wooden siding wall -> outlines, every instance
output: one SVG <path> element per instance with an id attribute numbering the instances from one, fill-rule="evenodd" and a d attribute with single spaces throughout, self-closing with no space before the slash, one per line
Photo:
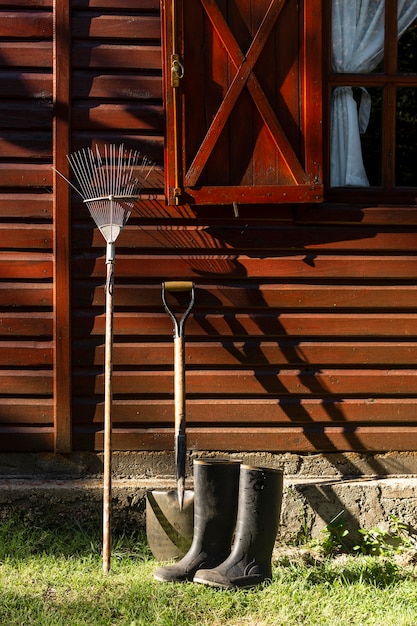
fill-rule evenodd
<path id="1" fill-rule="evenodd" d="M 158 189 L 158 169 L 153 193 L 140 203 L 118 241 L 116 267 L 114 373 L 114 448 L 160 450 L 173 449 L 173 364 L 172 325 L 161 304 L 161 281 L 172 279 L 194 280 L 196 287 L 196 307 L 186 327 L 187 406 L 189 448 L 215 450 L 325 451 L 352 450 L 416 450 L 417 444 L 416 400 L 417 396 L 417 208 L 239 206 L 237 217 L 232 207 L 166 207 Z M 161 166 L 164 155 L 159 0 L 60 0 L 0 0 L 0 227 L 2 231 L 0 274 L 0 450 L 99 450 L 102 444 L 104 324 L 104 243 L 83 205 L 70 195 L 50 166 L 65 168 L 65 153 L 96 143 L 123 141 L 142 150 Z M 68 214 L 71 218 L 72 255 L 65 248 L 69 245 Z"/>

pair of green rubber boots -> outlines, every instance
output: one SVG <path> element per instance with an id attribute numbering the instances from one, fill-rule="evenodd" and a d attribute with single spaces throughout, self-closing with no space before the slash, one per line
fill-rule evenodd
<path id="1" fill-rule="evenodd" d="M 190 581 L 220 588 L 250 588 L 272 579 L 271 559 L 278 529 L 281 507 L 283 484 L 283 474 L 282 470 L 249 466 L 236 461 L 209 459 L 196 459 L 194 463 L 194 531 L 192 544 L 186 555 L 176 564 L 160 566 L 154 573 L 154 579 L 165 582 L 179 582 Z"/>

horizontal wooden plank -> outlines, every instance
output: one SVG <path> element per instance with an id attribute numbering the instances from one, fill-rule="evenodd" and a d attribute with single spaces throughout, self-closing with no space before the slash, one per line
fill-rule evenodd
<path id="1" fill-rule="evenodd" d="M 150 10 L 159 11 L 159 0 L 73 0 L 72 3 L 74 8 L 100 8 L 113 10 L 124 9 L 122 10 L 133 9 L 136 11 L 143 10 L 143 11 Z M 46 2 L 51 2 L 51 0 L 43 0 Z M 17 2 L 22 0 L 13 0 Z"/>
<path id="2" fill-rule="evenodd" d="M 193 368 L 234 367 L 240 365 L 244 367 L 270 366 L 335 365 L 354 365 L 359 369 L 365 366 L 410 366 L 417 363 L 417 342 L 392 340 L 367 342 L 361 341 L 300 341 L 288 339 L 272 342 L 247 339 L 243 341 L 228 340 L 205 342 L 188 342 L 186 349 L 186 365 Z M 113 351 L 113 362 L 115 366 L 133 366 L 142 365 L 151 368 L 173 362 L 173 346 L 167 343 L 155 342 L 122 342 L 114 342 Z M 73 348 L 74 362 L 78 364 L 87 363 L 94 365 L 104 363 L 104 344 L 100 339 L 98 345 L 86 340 L 75 342 Z M 0 341 L 0 358 L 2 354 L 2 345 Z"/>
<path id="3" fill-rule="evenodd" d="M 25 194 L 17 193 L 0 193 L 0 219 L 7 219 L 11 218 L 28 220 L 31 219 L 48 219 L 52 218 L 52 193 L 29 193 Z"/>
<path id="4" fill-rule="evenodd" d="M 133 149 L 137 150 L 144 156 L 161 166 L 163 161 L 163 154 L 164 140 L 162 136 L 158 134 L 151 134 L 147 131 L 139 131 L 136 135 L 132 131 L 110 130 L 99 129 L 88 131 L 74 131 L 72 142 L 72 151 L 76 151 L 90 146 L 98 146 L 100 150 L 103 150 L 103 146 L 110 143 L 123 144 L 128 149 Z M 151 190 L 147 193 L 147 197 L 151 197 L 155 191 Z"/>
<path id="5" fill-rule="evenodd" d="M 120 75 L 108 73 L 104 74 L 96 70 L 91 72 L 83 71 L 76 71 L 73 73 L 72 92 L 74 98 L 93 98 L 133 100 L 161 100 L 162 96 L 162 78 L 159 76 L 154 76 L 135 74 L 126 74 Z M 28 92 L 33 95 L 35 84 L 28 85 Z"/>
<path id="6" fill-rule="evenodd" d="M 34 108 L 36 103 L 39 106 L 44 105 L 49 108 L 52 97 L 52 74 L 45 72 L 22 72 L 15 70 L 4 70 L 0 71 L 0 97 L 5 98 L 33 100 Z"/>
<path id="7" fill-rule="evenodd" d="M 72 109 L 72 124 L 75 129 L 82 130 L 91 130 L 97 128 L 107 128 L 110 124 L 113 129 L 140 130 L 146 130 L 163 133 L 163 123 L 164 115 L 162 105 L 152 105 L 136 103 L 122 104 L 107 104 L 97 105 L 97 103 L 85 102 L 77 102 Z"/>
<path id="8" fill-rule="evenodd" d="M 0 362 L 3 367 L 21 367 L 25 368 L 30 367 L 44 367 L 53 364 L 53 341 L 41 341 L 15 340 L 13 341 L 0 341 Z"/>
<path id="9" fill-rule="evenodd" d="M 402 205 L 394 206 L 366 206 L 354 204 L 348 205 L 333 204 L 328 203 L 323 205 L 297 206 L 297 222 L 315 224 L 322 223 L 343 225 L 356 223 L 357 224 L 381 226 L 398 226 L 402 227 L 410 225 L 417 226 L 417 218 L 415 207 Z"/>
<path id="10" fill-rule="evenodd" d="M 19 138 L 23 134 L 17 130 L 27 129 L 27 132 L 33 132 L 35 137 L 37 132 L 41 129 L 49 130 L 52 124 L 53 114 L 52 104 L 47 104 L 43 103 L 39 106 L 31 100 L 20 101 L 14 101 L 0 102 L 0 123 L 2 127 L 8 129 L 8 137 L 14 137 Z M 13 133 L 10 129 L 16 129 Z"/>
<path id="11" fill-rule="evenodd" d="M 158 189 L 153 189 L 149 192 L 141 193 L 132 210 L 132 215 L 128 223 L 132 220 L 136 219 L 139 224 L 150 223 L 154 224 L 160 221 L 165 221 L 170 219 L 183 221 L 190 218 L 195 218 L 195 213 L 191 207 L 185 206 L 166 205 L 163 193 L 164 180 L 164 176 L 162 164 L 156 164 L 149 176 L 151 179 L 151 186 Z M 72 211 L 74 218 L 80 220 L 85 219 L 86 213 L 86 207 L 75 194 L 72 200 Z M 156 179 L 155 183 L 152 182 Z"/>
<path id="12" fill-rule="evenodd" d="M 0 252 L 0 279 L 10 280 L 11 279 L 21 279 L 25 280 L 32 279 L 36 279 L 40 280 L 51 279 L 53 275 L 53 262 L 51 253 L 17 252 Z"/>
<path id="13" fill-rule="evenodd" d="M 119 253 L 117 257 L 117 275 L 126 278 L 132 277 L 153 279 L 158 281 L 171 279 L 196 280 L 199 274 L 207 280 L 216 276 L 217 280 L 224 278 L 247 278 L 261 280 L 284 280 L 293 279 L 312 280 L 329 279 L 358 280 L 414 280 L 417 275 L 417 256 L 413 255 L 406 256 L 396 255 L 389 256 L 319 255 L 290 255 L 279 257 L 268 257 L 256 258 L 243 255 L 237 257 L 233 256 L 217 255 L 210 256 L 202 254 L 176 256 L 172 255 L 128 255 Z M 90 276 L 96 277 L 103 276 L 104 258 L 96 258 L 92 255 L 74 256 L 74 276 L 79 277 L 87 267 L 91 268 Z"/>
<path id="14" fill-rule="evenodd" d="M 142 39 L 147 40 L 160 40 L 161 36 L 161 29 L 160 20 L 158 15 L 147 15 L 135 14 L 131 12 L 128 14 L 104 14 L 100 12 L 88 11 L 73 11 L 72 22 L 72 35 L 74 39 L 90 38 L 119 40 L 131 39 L 137 41 Z"/>
<path id="15" fill-rule="evenodd" d="M 51 39 L 53 33 L 52 16 L 52 12 L 45 12 L 38 10 L 30 11 L 30 10 L 15 12 L 11 10 L 0 9 L 0 37 L 6 37 L 16 39 L 24 38 Z"/>
<path id="16" fill-rule="evenodd" d="M 206 424 L 217 428 L 225 425 L 256 424 L 262 425 L 269 424 L 309 423 L 348 422 L 363 423 L 417 423 L 415 407 L 416 398 L 357 398 L 353 399 L 329 398 L 320 399 L 290 398 L 285 397 L 280 399 L 247 399 L 243 402 L 239 399 L 201 399 L 187 399 L 186 408 L 186 426 Z M 174 404 L 172 399 L 114 399 L 112 407 L 112 418 L 115 425 L 132 423 L 132 427 L 154 427 L 160 425 L 172 425 L 174 420 Z M 99 424 L 104 422 L 104 403 L 94 398 L 77 398 L 74 404 L 74 424 L 79 425 L 92 423 Z"/>
<path id="17" fill-rule="evenodd" d="M 187 371 L 186 376 L 187 394 L 191 397 L 203 396 L 208 400 L 217 397 L 240 397 L 243 403 L 247 397 L 273 395 L 277 398 L 290 395 L 300 396 L 328 396 L 332 394 L 340 396 L 384 396 L 417 395 L 417 377 L 414 369 L 396 369 L 392 368 L 364 369 L 359 372 L 355 369 L 332 369 L 318 368 L 299 369 L 264 367 L 253 370 L 218 370 Z M 145 395 L 154 394 L 161 396 L 173 394 L 173 373 L 164 371 L 113 371 L 113 390 L 115 394 Z M 102 369 L 74 369 L 74 395 L 102 394 L 104 390 L 104 380 Z"/>
<path id="18" fill-rule="evenodd" d="M 45 452 L 54 450 L 54 430 L 52 426 L 0 426 L 0 451 L 7 452 Z"/>
<path id="19" fill-rule="evenodd" d="M 271 312 L 267 310 L 250 314 L 232 312 L 227 310 L 222 314 L 200 311 L 196 304 L 195 311 L 187 321 L 185 328 L 186 338 L 217 337 L 287 337 L 292 336 L 299 337 L 312 336 L 340 338 L 344 336 L 365 337 L 394 337 L 398 339 L 417 336 L 417 313 L 321 313 L 308 313 L 301 311 L 290 313 Z M 149 313 L 141 311 L 125 312 L 116 311 L 114 315 L 114 335 L 145 337 L 172 337 L 172 322 L 166 314 L 161 312 Z M 105 313 L 99 314 L 96 308 L 75 310 L 73 317 L 73 325 L 74 337 L 105 335 Z"/>
<path id="20" fill-rule="evenodd" d="M 0 140 L 0 157 L 3 159 L 15 159 L 19 158 L 32 159 L 52 159 L 52 131 L 20 131 L 14 130 L 12 131 L 3 131 Z"/>
<path id="21" fill-rule="evenodd" d="M 18 338 L 26 336 L 47 337 L 51 337 L 53 332 L 53 318 L 52 313 L 48 311 L 40 312 L 6 312 L 2 311 L 0 315 L 0 336 L 5 337 L 13 337 Z M 18 346 L 17 340 L 15 345 Z"/>
<path id="22" fill-rule="evenodd" d="M 17 395 L 22 396 L 50 396 L 53 392 L 53 374 L 52 369 L 46 370 L 36 369 L 38 370 L 8 370 L 0 369 L 0 393 L 12 397 Z"/>
<path id="23" fill-rule="evenodd" d="M 417 299 L 417 286 L 412 284 L 407 285 L 313 284 L 262 284 L 248 281 L 240 286 L 236 282 L 231 284 L 219 279 L 219 285 L 205 284 L 207 276 L 194 276 L 189 278 L 196 283 L 196 309 L 204 309 L 208 312 L 221 309 L 233 311 L 241 309 L 262 310 L 269 308 L 278 309 L 278 313 L 290 309 L 304 310 L 325 309 L 333 311 L 342 310 L 391 310 L 396 312 L 400 309 L 415 310 Z M 142 311 L 147 308 L 161 310 L 161 283 L 166 277 L 161 270 L 160 278 L 154 278 L 151 284 L 137 280 L 130 284 L 118 283 L 118 256 L 116 262 L 116 280 L 114 296 L 115 304 L 119 307 L 136 307 Z M 88 279 L 83 283 L 79 278 L 74 281 L 74 305 L 80 307 L 91 306 L 104 306 L 104 292 L 103 288 L 104 270 L 103 275 L 94 282 Z M 94 261 L 85 257 L 83 271 L 88 273 Z M 183 278 L 180 273 L 175 278 Z M 78 269 L 81 270 L 81 258 Z M 104 268 L 104 259 L 100 260 Z"/>
<path id="24" fill-rule="evenodd" d="M 102 43 L 94 41 L 84 40 L 86 41 L 75 41 L 72 48 L 72 66 L 77 69 L 112 68 L 116 71 L 120 69 L 143 70 L 153 70 L 162 71 L 161 50 L 161 45 L 141 45 L 137 42 Z"/>
<path id="25" fill-rule="evenodd" d="M 4 224 L 0 223 L 0 238 L 4 242 L 3 249 L 51 249 L 53 244 L 53 236 L 52 225 L 46 224 Z M 0 151 L 1 149 L 1 140 L 0 142 Z"/>
<path id="26" fill-rule="evenodd" d="M 53 422 L 53 402 L 52 398 L 37 398 L 35 403 L 33 398 L 6 398 L 2 397 L 0 401 L 1 406 L 0 413 L 0 424 L 47 424 L 51 425 Z"/>
<path id="27" fill-rule="evenodd" d="M 361 251 L 380 253 L 397 252 L 414 252 L 417 248 L 417 232 L 371 232 L 367 229 L 343 229 L 343 235 L 330 229 L 295 229 L 278 227 L 252 228 L 242 229 L 185 225 L 176 228 L 171 225 L 146 225 L 134 223 L 135 213 L 131 222 L 126 225 L 118 240 L 118 245 L 127 248 L 140 248 L 160 250 L 171 249 L 191 251 L 205 250 L 207 254 L 233 251 L 237 253 L 246 253 L 251 250 L 261 251 L 267 253 L 316 249 L 322 251 L 338 249 L 342 252 Z M 83 248 L 86 238 L 91 239 L 91 234 L 82 228 L 77 229 L 76 245 Z M 95 235 L 91 242 L 91 246 L 100 246 L 100 239 Z M 129 121 L 129 111 L 127 111 L 125 122 Z"/>
<path id="28" fill-rule="evenodd" d="M 38 68 L 42 67 L 46 68 L 52 67 L 53 54 L 52 49 L 52 41 L 0 41 L 0 67 L 5 67 L 9 68 L 18 67 L 27 68 L 31 67 Z"/>
<path id="29" fill-rule="evenodd" d="M 53 175 L 52 169 L 50 164 L 22 163 L 0 163 L 0 187 L 7 188 L 29 188 L 36 187 L 38 188 L 51 187 Z"/>
<path id="30" fill-rule="evenodd" d="M 52 8 L 53 0 L 0 0 L 0 7 L 21 7 L 26 9 L 34 7 L 47 8 Z"/>
<path id="31" fill-rule="evenodd" d="M 17 307 L 50 307 L 52 303 L 53 288 L 52 283 L 48 284 L 21 282 L 0 282 L 0 306 L 14 309 Z"/>
<path id="32" fill-rule="evenodd" d="M 314 426 L 309 428 L 294 427 L 258 428 L 223 428 L 215 429 L 191 427 L 187 433 L 187 442 L 189 451 L 235 451 L 304 452 L 365 451 L 371 452 L 414 451 L 417 447 L 417 428 L 413 426 L 381 427 L 375 428 L 363 426 L 339 427 L 341 426 L 319 428 Z M 174 437 L 173 429 L 127 429 L 115 428 L 113 432 L 113 449 L 126 450 L 169 450 L 173 448 Z M 74 443 L 78 449 L 103 449 L 103 432 L 79 428 L 74 431 Z"/>

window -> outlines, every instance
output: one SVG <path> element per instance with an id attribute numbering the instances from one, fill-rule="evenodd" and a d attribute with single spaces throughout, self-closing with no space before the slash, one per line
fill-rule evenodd
<path id="1" fill-rule="evenodd" d="M 386 201 L 401 200 L 415 202 L 417 180 L 417 0 L 329 0 L 328 9 L 331 16 L 329 91 L 329 156 L 328 199 L 349 199 Z"/>
<path id="2" fill-rule="evenodd" d="M 166 143 L 165 160 L 166 194 L 169 203 L 231 204 L 236 203 L 318 202 L 322 200 L 322 31 L 321 0 L 167 0 L 162 4 L 164 53 L 164 88 L 166 115 Z"/>

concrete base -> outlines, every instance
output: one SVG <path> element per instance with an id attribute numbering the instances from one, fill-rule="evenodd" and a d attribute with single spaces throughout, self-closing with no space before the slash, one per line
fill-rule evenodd
<path id="1" fill-rule="evenodd" d="M 417 454 L 396 454 L 373 455 L 345 454 L 325 455 L 259 454 L 229 454 L 227 458 L 240 458 L 244 462 L 260 466 L 279 467 L 284 470 L 284 493 L 279 538 L 284 542 L 304 541 L 312 537 L 320 537 L 321 531 L 336 518 L 349 530 L 349 537 L 352 542 L 356 540 L 358 528 L 388 527 L 391 515 L 414 529 L 417 517 Z M 74 454 L 66 457 L 50 454 L 10 454 L 0 454 L 0 519 L 18 512 L 32 519 L 46 518 L 52 521 L 69 517 L 81 522 L 101 517 L 102 485 L 102 456 L 94 454 Z M 151 453 L 115 452 L 113 456 L 113 519 L 116 526 L 145 528 L 145 495 L 147 489 L 175 487 L 172 471 L 174 466 L 173 455 L 165 453 Z M 192 477 L 192 461 L 197 456 L 216 456 L 211 454 L 194 454 L 189 457 L 188 475 Z M 187 487 L 192 488 L 192 478 L 189 478 Z"/>

